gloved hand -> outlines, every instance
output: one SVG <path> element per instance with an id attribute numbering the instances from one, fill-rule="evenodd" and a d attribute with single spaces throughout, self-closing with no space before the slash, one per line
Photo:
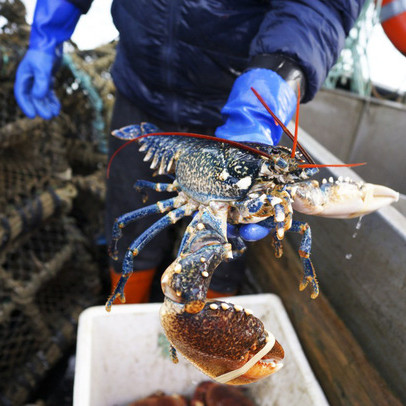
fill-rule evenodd
<path id="1" fill-rule="evenodd" d="M 59 114 L 60 104 L 52 89 L 52 76 L 54 67 L 61 55 L 61 44 L 70 38 L 81 14 L 78 8 L 66 0 L 37 0 L 31 32 L 29 49 L 17 69 L 14 91 L 16 100 L 26 116 L 33 118 L 38 115 L 45 119 L 49 119 Z"/>
<path id="2" fill-rule="evenodd" d="M 268 113 L 252 91 L 251 87 L 255 88 L 278 118 L 286 125 L 291 119 L 296 106 L 296 97 L 295 93 L 286 81 L 275 72 L 269 69 L 255 68 L 244 73 L 236 79 L 227 102 L 221 112 L 226 119 L 225 124 L 217 128 L 215 134 L 216 136 L 239 142 L 255 142 L 270 145 L 276 145 L 280 140 L 282 133 L 282 129 L 276 125 L 271 115 Z"/>
<path id="3" fill-rule="evenodd" d="M 270 229 L 262 225 L 255 223 L 252 224 L 245 224 L 237 226 L 231 224 L 227 224 L 227 234 L 228 238 L 232 238 L 241 237 L 246 241 L 257 241 L 266 237 L 270 233 Z"/>
<path id="4" fill-rule="evenodd" d="M 281 138 L 282 130 L 280 126 L 276 126 L 274 120 L 259 101 L 250 88 L 255 88 L 278 118 L 286 125 L 292 117 L 296 106 L 296 97 L 295 93 L 286 81 L 272 70 L 259 68 L 255 68 L 246 72 L 237 78 L 234 84 L 228 100 L 221 113 L 227 118 L 225 123 L 214 132 L 216 136 L 239 142 L 254 142 L 271 145 L 276 145 Z M 257 241 L 268 235 L 270 231 L 267 227 L 256 224 L 246 224 L 240 226 L 238 230 L 229 228 L 229 233 L 231 237 L 239 234 L 245 241 Z"/>

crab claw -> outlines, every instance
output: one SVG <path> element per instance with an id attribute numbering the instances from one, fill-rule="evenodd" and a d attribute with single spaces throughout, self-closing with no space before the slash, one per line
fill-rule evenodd
<path id="1" fill-rule="evenodd" d="M 349 218 L 358 217 L 370 213 L 383 207 L 391 204 L 399 199 L 399 193 L 387 187 L 368 183 L 357 182 L 347 179 L 344 180 L 340 179 L 334 182 L 332 178 L 328 182 L 324 179 L 321 187 L 317 181 L 310 181 L 297 184 L 291 187 L 291 194 L 294 201 L 293 208 L 301 213 L 326 217 L 337 218 Z"/>
<path id="2" fill-rule="evenodd" d="M 250 310 L 245 310 L 240 306 L 218 301 L 207 302 L 201 312 L 193 314 L 184 311 L 184 305 L 166 298 L 161 310 L 161 323 L 170 342 L 180 353 L 204 373 L 218 382 L 234 385 L 239 385 L 251 383 L 263 378 L 277 371 L 283 366 L 284 350 L 271 334 L 266 331 L 261 321 L 251 314 Z"/>

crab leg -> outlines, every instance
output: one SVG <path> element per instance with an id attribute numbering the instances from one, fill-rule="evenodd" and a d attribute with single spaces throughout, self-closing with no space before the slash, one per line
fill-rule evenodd
<path id="1" fill-rule="evenodd" d="M 133 271 L 133 258 L 141 251 L 143 247 L 165 228 L 172 224 L 174 224 L 183 217 L 188 216 L 196 209 L 195 205 L 189 203 L 177 209 L 172 211 L 156 222 L 143 233 L 135 240 L 132 243 L 126 252 L 124 257 L 121 276 L 115 288 L 113 293 L 109 298 L 106 304 L 107 311 L 110 311 L 113 301 L 118 297 L 120 297 L 121 301 L 125 303 L 124 288 L 126 283 Z"/>

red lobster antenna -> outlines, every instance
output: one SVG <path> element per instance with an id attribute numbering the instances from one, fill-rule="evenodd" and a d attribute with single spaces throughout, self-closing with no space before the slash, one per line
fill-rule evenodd
<path id="1" fill-rule="evenodd" d="M 217 137 L 193 133 L 181 132 L 155 132 L 138 136 L 128 141 L 118 148 L 112 155 L 108 163 L 107 170 L 107 178 L 109 178 L 110 170 L 112 162 L 119 152 L 133 142 L 147 137 L 160 135 L 167 136 L 177 136 L 197 138 L 228 144 L 243 150 L 246 150 L 265 157 L 272 160 L 272 155 L 241 143 Z M 301 168 L 322 167 L 346 167 L 363 165 L 366 163 L 333 165 L 322 165 L 316 164 L 307 152 L 297 141 L 298 135 L 299 108 L 300 100 L 300 89 L 298 89 L 298 94 L 295 129 L 295 135 L 293 135 L 276 115 L 272 111 L 263 99 L 252 86 L 251 89 L 259 100 L 274 119 L 276 125 L 280 125 L 283 130 L 293 142 L 293 146 L 291 156 L 294 157 L 296 148 L 297 147 L 310 164 L 302 164 L 297 166 Z"/>
<path id="2" fill-rule="evenodd" d="M 298 86 L 298 94 L 296 114 L 295 129 L 295 135 L 293 135 L 280 119 L 276 116 L 256 90 L 252 86 L 251 89 L 261 103 L 265 108 L 271 115 L 275 121 L 275 125 L 280 125 L 283 130 L 289 137 L 293 142 L 291 157 L 295 157 L 296 146 L 297 147 L 309 163 L 307 164 L 299 164 L 298 167 L 301 168 L 309 168 L 332 167 L 352 167 L 365 165 L 367 163 L 343 164 L 316 164 L 307 152 L 300 144 L 298 141 L 298 129 L 299 115 L 300 93 L 300 89 Z"/>
<path id="3" fill-rule="evenodd" d="M 270 113 L 274 120 L 277 125 L 280 125 L 283 130 L 289 137 L 293 142 L 294 143 L 294 147 L 296 150 L 296 145 L 303 155 L 307 160 L 307 161 L 312 164 L 316 163 L 314 161 L 302 146 L 298 143 L 297 138 L 297 132 L 295 137 L 279 118 L 273 112 L 256 90 L 252 87 L 251 88 L 251 89 L 261 103 L 269 113 Z M 298 97 L 298 102 L 300 102 L 299 99 Z M 298 112 L 297 114 L 297 119 L 298 117 Z M 294 150 L 292 150 L 293 154 Z"/>

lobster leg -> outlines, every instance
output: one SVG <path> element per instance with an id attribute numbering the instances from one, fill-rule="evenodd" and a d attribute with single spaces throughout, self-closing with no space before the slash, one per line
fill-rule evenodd
<path id="1" fill-rule="evenodd" d="M 121 216 L 116 219 L 113 225 L 112 234 L 112 240 L 109 249 L 109 255 L 115 260 L 117 260 L 118 251 L 117 250 L 117 241 L 121 238 L 122 234 L 122 229 L 130 223 L 147 216 L 158 213 L 163 213 L 166 211 L 179 207 L 185 203 L 185 199 L 179 196 L 173 198 L 165 200 L 149 206 L 143 207 L 134 211 L 125 214 Z"/>
<path id="2" fill-rule="evenodd" d="M 137 191 L 142 191 L 142 189 L 147 188 L 160 192 L 173 192 L 178 190 L 178 186 L 176 182 L 176 181 L 172 183 L 156 183 L 144 180 L 139 180 L 135 182 L 134 187 Z"/>
<path id="3" fill-rule="evenodd" d="M 298 233 L 303 236 L 299 250 L 299 255 L 301 258 L 304 269 L 304 276 L 299 288 L 301 291 L 305 289 L 310 282 L 313 290 L 311 296 L 313 299 L 317 297 L 319 293 L 319 288 L 314 267 L 310 259 L 311 245 L 312 240 L 310 227 L 307 223 L 299 221 L 292 221 L 289 231 Z M 274 248 L 275 246 L 275 255 L 278 259 L 283 255 L 283 249 L 281 241 L 276 231 L 272 233 Z M 259 223 L 257 223 L 271 230 L 275 229 L 277 230 L 283 223 L 276 222 L 273 216 Z"/>
<path id="4" fill-rule="evenodd" d="M 277 239 L 280 241 L 284 238 L 284 233 L 290 229 L 292 224 L 292 209 L 290 201 L 290 196 L 285 190 L 281 190 L 276 196 L 268 196 L 274 209 L 274 216 L 273 216 L 275 224 L 276 234 Z"/>
<path id="5" fill-rule="evenodd" d="M 133 271 L 133 259 L 145 245 L 155 237 L 162 230 L 172 224 L 174 224 L 183 217 L 188 216 L 196 209 L 196 205 L 188 203 L 175 210 L 172 211 L 155 223 L 140 235 L 130 246 L 126 252 L 123 262 L 122 273 L 120 278 L 112 294 L 109 298 L 106 304 L 106 310 L 110 311 L 113 302 L 118 296 L 123 303 L 125 302 L 124 289 L 126 283 Z"/>
<path id="6" fill-rule="evenodd" d="M 277 236 L 276 232 L 275 231 L 272 235 L 273 239 L 273 243 L 275 251 L 275 257 L 277 258 L 281 258 L 283 254 L 283 247 L 282 242 Z"/>
<path id="7" fill-rule="evenodd" d="M 269 231 L 275 230 L 271 233 L 272 238 L 272 242 L 275 250 L 275 257 L 277 258 L 281 258 L 283 254 L 283 249 L 282 240 L 278 238 L 277 232 L 275 231 L 276 225 L 273 217 L 270 217 L 270 218 L 266 220 L 259 223 L 261 225 L 269 229 Z"/>
<path id="8" fill-rule="evenodd" d="M 299 288 L 301 291 L 305 289 L 310 282 L 313 290 L 311 298 L 315 299 L 319 293 L 319 288 L 315 270 L 310 258 L 311 244 L 312 240 L 310 227 L 307 223 L 299 221 L 293 221 L 292 226 L 289 231 L 295 232 L 303 235 L 301 243 L 299 250 L 299 255 L 302 261 L 304 269 L 304 276 Z"/>
<path id="9" fill-rule="evenodd" d="M 239 257 L 245 252 L 247 248 L 245 243 L 243 239 L 240 234 L 239 228 L 232 224 L 228 223 L 227 224 L 227 237 L 230 242 L 232 245 L 232 255 L 233 259 L 235 259 Z"/>
<path id="10" fill-rule="evenodd" d="M 273 191 L 272 194 L 259 194 L 254 192 L 248 195 L 248 198 L 242 200 L 235 203 L 236 212 L 232 216 L 233 224 L 256 223 L 260 224 L 267 219 L 272 218 L 271 224 L 276 230 L 276 235 L 279 240 L 282 240 L 286 231 L 290 229 L 292 222 L 292 212 L 291 199 L 289 193 L 283 188 L 278 188 Z"/>
<path id="11" fill-rule="evenodd" d="M 232 258 L 235 259 L 241 256 L 246 250 L 247 249 L 246 245 L 241 237 L 230 237 L 229 240 L 232 245 Z"/>
<path id="12" fill-rule="evenodd" d="M 272 238 L 272 242 L 275 250 L 275 257 L 277 258 L 281 258 L 283 254 L 283 250 L 282 241 L 277 234 L 276 227 L 278 226 L 279 228 L 283 227 L 283 223 L 282 222 L 278 223 L 275 222 L 275 218 L 272 216 L 258 223 L 260 225 L 267 228 L 271 233 Z"/>
<path id="13" fill-rule="evenodd" d="M 290 230 L 292 225 L 292 213 L 291 199 L 289 194 L 286 190 L 283 189 L 279 190 L 275 190 L 274 194 L 266 196 L 272 207 L 273 215 L 258 223 L 260 225 L 274 231 L 272 234 L 274 249 L 275 247 L 275 257 L 280 258 L 283 254 L 282 241 L 286 232 Z"/>

